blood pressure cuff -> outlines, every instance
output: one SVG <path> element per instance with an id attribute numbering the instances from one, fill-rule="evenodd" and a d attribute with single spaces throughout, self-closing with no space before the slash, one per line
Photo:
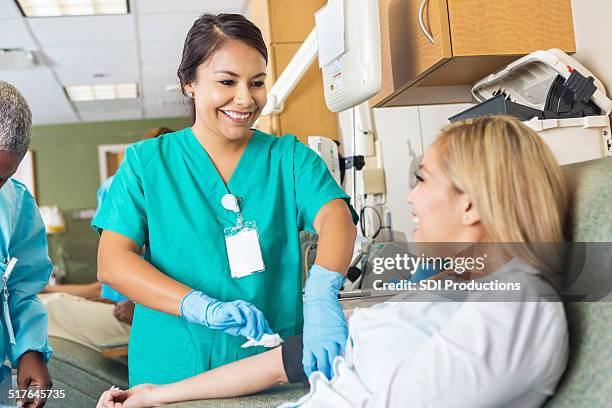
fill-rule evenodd
<path id="1" fill-rule="evenodd" d="M 302 362 L 303 352 L 303 339 L 302 334 L 289 337 L 281 344 L 283 365 L 286 375 L 290 383 L 301 383 L 308 386 L 309 382 L 305 374 Z"/>

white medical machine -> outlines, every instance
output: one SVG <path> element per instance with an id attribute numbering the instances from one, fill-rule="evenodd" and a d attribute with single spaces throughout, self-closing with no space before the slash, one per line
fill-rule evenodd
<path id="1" fill-rule="evenodd" d="M 340 159 L 338 147 L 335 141 L 329 138 L 321 136 L 308 136 L 308 145 L 313 150 L 321 157 L 326 164 L 334 180 L 341 186 L 341 176 Z"/>
<path id="2" fill-rule="evenodd" d="M 308 36 L 272 87 L 268 95 L 268 101 L 261 115 L 278 114 L 283 111 L 283 103 L 319 54 L 319 64 L 322 70 L 326 103 L 331 112 L 336 112 L 360 105 L 380 91 L 381 81 L 380 34 L 378 4 L 377 0 L 332 0 L 315 14 L 316 27 Z"/>
<path id="3" fill-rule="evenodd" d="M 316 13 L 315 19 L 319 45 L 319 64 L 322 69 L 325 99 L 328 107 L 332 112 L 339 112 L 356 106 L 369 99 L 379 91 L 381 86 L 381 67 L 380 30 L 378 2 L 374 0 L 333 0 Z M 332 44 L 336 42 L 344 47 L 336 47 L 325 53 L 322 52 L 326 44 Z M 344 29 L 338 30 L 339 26 Z"/>
<path id="4" fill-rule="evenodd" d="M 318 55 L 318 66 L 322 71 L 325 101 L 330 111 L 337 112 L 353 108 L 353 147 L 349 157 L 341 158 L 338 154 L 338 147 L 335 142 L 322 136 L 309 136 L 309 146 L 323 158 L 335 180 L 341 185 L 343 171 L 353 168 L 353 198 L 367 193 L 371 198 L 384 197 L 386 190 L 380 150 L 376 148 L 371 116 L 368 100 L 380 90 L 382 81 L 381 66 L 381 49 L 378 0 L 329 0 L 326 5 L 315 13 L 315 28 L 308 36 L 271 88 L 262 115 L 282 113 L 284 102 Z"/>
<path id="5" fill-rule="evenodd" d="M 480 105 L 458 115 L 465 114 L 503 95 L 503 99 L 509 101 L 520 108 L 534 113 L 526 113 L 521 120 L 540 135 L 549 146 L 560 165 L 568 164 L 612 156 L 612 136 L 609 116 L 612 112 L 612 101 L 607 96 L 603 84 L 585 67 L 575 59 L 558 49 L 536 51 L 514 62 L 481 80 L 472 87 L 472 94 Z M 550 109 L 556 111 L 551 114 Z"/>
<path id="6" fill-rule="evenodd" d="M 377 0 L 330 0 L 326 5 L 315 13 L 316 27 L 308 36 L 270 90 L 267 103 L 263 109 L 262 115 L 282 113 L 284 102 L 308 69 L 317 56 L 322 71 L 326 104 L 333 113 L 356 107 L 359 135 L 355 140 L 356 147 L 353 152 L 367 157 L 374 154 L 374 142 L 368 100 L 380 90 L 381 84 L 380 30 L 378 4 Z M 323 158 L 335 180 L 341 185 L 341 171 L 348 165 L 338 158 L 338 148 L 334 141 L 323 136 L 309 136 L 309 146 Z"/>

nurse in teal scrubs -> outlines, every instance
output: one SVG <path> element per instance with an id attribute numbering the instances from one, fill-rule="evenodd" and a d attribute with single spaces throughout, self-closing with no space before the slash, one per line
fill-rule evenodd
<path id="1" fill-rule="evenodd" d="M 240 348 L 247 338 L 259 339 L 265 333 L 279 333 L 282 338 L 304 332 L 304 367 L 307 374 L 318 369 L 329 376 L 332 359 L 343 351 L 347 335 L 346 323 L 337 296 L 352 254 L 357 218 L 345 193 L 338 187 L 321 159 L 293 136 L 276 137 L 251 128 L 267 102 L 265 79 L 267 52 L 259 29 L 239 14 L 204 15 L 195 22 L 186 39 L 178 73 L 184 93 L 193 101 L 193 126 L 130 146 L 103 205 L 92 224 L 101 234 L 98 256 L 98 278 L 134 301 L 136 306 L 129 347 L 130 385 L 173 382 L 262 351 L 262 347 Z M 302 302 L 301 258 L 298 231 L 309 230 L 319 234 L 317 258 L 309 274 Z M 258 234 L 242 234 L 246 246 L 232 251 L 230 228 L 254 222 Z M 260 253 L 264 268 L 253 267 L 246 254 Z M 237 213 L 221 201 L 223 197 L 236 197 Z M 247 267 L 247 274 L 237 274 L 235 265 L 241 264 Z M 138 257 L 142 246 L 146 248 L 145 260 Z"/>

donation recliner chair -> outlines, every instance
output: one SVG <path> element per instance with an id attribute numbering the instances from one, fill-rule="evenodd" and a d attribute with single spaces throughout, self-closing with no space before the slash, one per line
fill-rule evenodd
<path id="1" fill-rule="evenodd" d="M 601 407 L 610 406 L 610 396 L 612 396 L 612 355 L 609 348 L 612 343 L 612 294 L 608 293 L 604 299 L 597 302 L 567 302 L 566 309 L 570 334 L 570 355 L 567 369 L 555 395 L 546 403 L 545 408 L 586 407 Z M 589 242 L 612 243 L 612 158 L 605 158 L 564 167 L 570 193 L 571 223 L 572 241 L 577 242 Z M 598 286 L 609 290 L 612 279 L 612 250 L 601 263 L 604 267 L 597 271 L 599 275 L 590 277 Z"/>
<path id="2" fill-rule="evenodd" d="M 49 341 L 53 349 L 53 355 L 48 365 L 49 372 L 53 382 L 53 390 L 64 390 L 65 397 L 48 399 L 45 408 L 85 408 L 95 407 L 102 392 L 106 390 L 113 384 L 124 389 L 128 386 L 128 378 L 127 365 L 119 361 L 104 357 L 101 353 L 83 345 L 67 340 L 50 336 Z"/>
<path id="3" fill-rule="evenodd" d="M 609 398 L 612 393 L 612 356 L 609 351 L 609 346 L 612 342 L 612 295 L 608 295 L 607 302 L 585 303 L 568 303 L 566 309 L 570 332 L 570 355 L 568 367 L 554 397 L 547 402 L 545 408 L 586 407 L 600 407 L 609 406 Z M 68 341 L 51 338 L 55 355 L 48 366 L 56 388 L 66 390 L 66 400 L 49 400 L 47 407 L 94 407 L 101 393 L 113 384 L 127 388 L 127 368 L 119 362 L 104 358 L 98 352 Z M 612 242 L 612 158 L 608 158 L 566 166 L 564 170 L 567 177 L 571 198 L 570 210 L 571 216 L 572 238 L 574 242 Z M 237 398 L 186 402 L 169 405 L 173 408 L 203 408 L 274 407 L 286 401 L 296 400 L 308 390 L 300 385 L 285 385 L 251 396 Z M 612 279 L 612 250 L 607 269 L 601 271 L 603 279 Z"/>

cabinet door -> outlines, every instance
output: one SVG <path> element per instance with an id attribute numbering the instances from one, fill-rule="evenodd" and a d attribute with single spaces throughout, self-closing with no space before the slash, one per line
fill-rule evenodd
<path id="1" fill-rule="evenodd" d="M 380 93 L 371 99 L 371 106 L 376 105 L 384 101 L 401 88 L 408 86 L 424 75 L 436 68 L 452 57 L 447 6 L 446 0 L 379 0 L 379 7 L 381 34 L 382 84 Z M 420 9 L 424 1 L 424 6 L 422 16 L 424 27 L 422 28 L 419 22 Z M 432 44 L 423 31 L 423 28 L 431 33 L 434 42 Z"/>
<path id="2" fill-rule="evenodd" d="M 575 47 L 571 0 L 486 0 L 448 0 L 448 11 L 454 57 L 468 56 L 525 55 L 539 49 L 559 48 L 569 53 L 576 51 Z"/>

